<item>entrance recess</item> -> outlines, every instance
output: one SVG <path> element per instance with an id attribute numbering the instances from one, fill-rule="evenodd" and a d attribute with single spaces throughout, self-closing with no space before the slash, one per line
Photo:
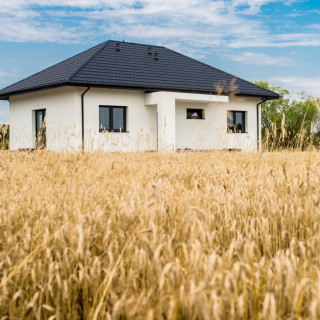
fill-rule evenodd
<path id="1" fill-rule="evenodd" d="M 176 113 L 176 101 L 189 102 L 198 102 L 213 103 L 211 102 L 228 103 L 229 101 L 229 96 L 224 96 L 201 94 L 186 93 L 174 92 L 170 92 L 158 91 L 160 92 L 145 93 L 145 105 L 148 106 L 157 105 L 157 132 L 158 140 L 157 138 L 158 151 L 163 152 L 174 152 L 176 148 L 176 119 L 175 121 Z"/>
<path id="2" fill-rule="evenodd" d="M 35 127 L 36 137 L 36 149 L 45 149 L 46 147 L 46 129 L 45 124 L 46 110 L 44 109 L 40 110 L 36 110 L 35 113 L 35 123 L 36 129 Z"/>

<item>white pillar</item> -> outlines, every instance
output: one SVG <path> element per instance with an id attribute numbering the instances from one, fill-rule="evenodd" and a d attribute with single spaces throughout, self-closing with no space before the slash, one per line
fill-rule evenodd
<path id="1" fill-rule="evenodd" d="M 158 133 L 158 151 L 163 152 L 175 152 L 175 99 L 173 95 L 166 92 L 160 92 L 157 101 L 157 111 Z"/>

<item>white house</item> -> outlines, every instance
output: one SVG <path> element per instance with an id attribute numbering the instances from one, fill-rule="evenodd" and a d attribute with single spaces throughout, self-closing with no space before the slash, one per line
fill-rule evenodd
<path id="1" fill-rule="evenodd" d="M 258 149 L 261 137 L 260 118 L 260 105 L 264 100 L 280 98 L 277 94 L 164 47 L 112 41 L 107 41 L 12 85 L 0 91 L 0 99 L 10 101 L 10 146 L 11 150 L 32 149 L 45 145 L 48 150 L 65 151 L 139 151 L 147 150 L 174 151 L 180 149 L 205 150 L 216 149 L 239 149 L 248 151 Z"/>

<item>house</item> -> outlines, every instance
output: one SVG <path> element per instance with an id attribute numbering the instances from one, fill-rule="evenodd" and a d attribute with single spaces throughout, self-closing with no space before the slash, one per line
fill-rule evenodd
<path id="1" fill-rule="evenodd" d="M 203 63 L 164 47 L 113 41 L 107 41 L 1 90 L 0 99 L 10 101 L 10 146 L 12 150 L 35 148 L 45 145 L 47 149 L 59 151 L 140 151 L 147 150 L 174 151 L 180 149 L 206 150 L 215 149 L 240 149 L 248 151 L 258 149 L 261 138 L 260 117 L 260 106 L 263 101 L 280 98 L 277 94 Z"/>

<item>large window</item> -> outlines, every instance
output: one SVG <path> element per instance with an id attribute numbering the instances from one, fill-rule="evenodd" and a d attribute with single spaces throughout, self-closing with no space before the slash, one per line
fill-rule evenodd
<path id="1" fill-rule="evenodd" d="M 187 119 L 204 119 L 204 110 L 202 109 L 193 109 L 187 108 Z"/>
<path id="2" fill-rule="evenodd" d="M 228 132 L 233 133 L 246 133 L 246 112 L 244 111 L 228 111 L 227 118 L 227 126 Z"/>
<path id="3" fill-rule="evenodd" d="M 101 131 L 126 132 L 126 107 L 110 106 L 99 106 L 99 131 Z"/>

